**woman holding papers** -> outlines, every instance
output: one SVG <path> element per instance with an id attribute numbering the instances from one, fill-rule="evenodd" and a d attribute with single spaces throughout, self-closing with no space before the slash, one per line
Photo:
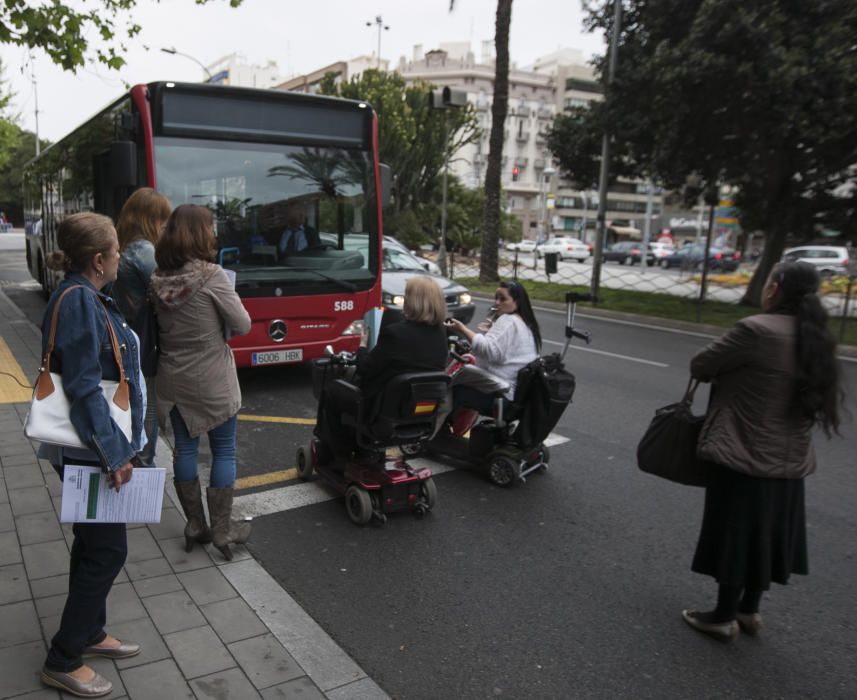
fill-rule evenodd
<path id="1" fill-rule="evenodd" d="M 43 321 L 43 353 L 47 351 L 48 337 L 55 309 L 61 297 L 50 367 L 61 374 L 65 393 L 69 399 L 71 420 L 87 450 L 41 445 L 39 456 L 49 460 L 62 475 L 63 464 L 100 466 L 117 492 L 132 478 L 134 456 L 144 447 L 143 418 L 145 410 L 145 387 L 141 380 L 137 337 L 127 324 L 112 298 L 103 291 L 116 279 L 120 259 L 118 238 L 110 218 L 92 213 L 81 213 L 66 217 L 57 228 L 58 251 L 52 252 L 47 262 L 53 269 L 65 271 L 66 276 L 49 301 Z M 40 677 L 45 684 L 80 697 L 97 697 L 112 692 L 112 683 L 83 663 L 83 657 L 125 658 L 139 653 L 140 645 L 122 642 L 105 632 L 107 596 L 126 559 L 127 547 L 125 523 L 75 523 L 73 529 L 68 592 L 58 631 L 54 636 Z M 119 370 L 109 336 L 108 322 L 116 335 L 128 383 L 133 434 L 130 442 L 112 419 L 99 382 L 103 379 L 119 380 Z"/>
<path id="2" fill-rule="evenodd" d="M 445 367 L 448 355 L 447 339 L 443 326 L 447 311 L 443 294 L 438 284 L 429 275 L 410 278 L 406 286 L 403 310 L 405 321 L 382 326 L 376 345 L 371 350 L 367 350 L 368 337 L 364 333 L 357 356 L 357 380 L 362 390 L 364 404 L 369 405 L 384 389 L 387 382 L 398 374 L 420 371 L 442 371 Z M 333 392 L 326 392 L 319 405 L 316 435 L 342 456 L 347 456 L 355 449 L 354 436 L 340 423 L 339 414 L 347 409 Z"/>
<path id="3" fill-rule="evenodd" d="M 159 421 L 163 424 L 169 417 L 175 436 L 174 483 L 187 520 L 185 534 L 187 551 L 191 550 L 195 542 L 206 543 L 212 541 L 226 559 L 233 559 L 229 544 L 246 542 L 251 528 L 249 522 L 233 522 L 231 518 L 234 482 L 236 475 L 236 417 L 241 405 L 241 395 L 233 354 L 225 339 L 227 333 L 242 335 L 250 332 L 251 320 L 224 269 L 214 263 L 215 243 L 211 210 L 200 206 L 187 204 L 177 207 L 169 217 L 154 253 L 158 267 L 151 278 L 151 293 L 156 301 L 160 352 L 156 383 Z M 207 498 L 211 525 L 209 530 L 203 509 L 197 462 L 199 437 L 207 432 L 213 458 Z"/>

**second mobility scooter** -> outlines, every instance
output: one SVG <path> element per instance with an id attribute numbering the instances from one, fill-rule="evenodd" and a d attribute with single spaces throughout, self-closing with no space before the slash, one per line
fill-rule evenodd
<path id="1" fill-rule="evenodd" d="M 346 457 L 337 454 L 324 440 L 314 437 L 308 447 L 300 447 L 297 452 L 297 470 L 301 479 L 308 479 L 315 471 L 330 485 L 345 496 L 345 507 L 354 524 L 364 525 L 374 518 L 384 523 L 389 512 L 411 510 L 420 517 L 435 506 L 437 493 L 430 469 L 411 467 L 403 457 L 389 459 L 384 448 L 398 446 L 403 443 L 420 444 L 434 433 L 439 410 L 447 394 L 450 378 L 445 372 L 414 372 L 397 375 L 390 380 L 376 401 L 364 401 L 359 387 L 350 381 L 355 369 L 355 356 L 347 351 L 334 355 L 331 348 L 326 357 L 313 361 L 313 390 L 322 407 L 336 395 L 336 407 L 343 430 L 352 431 L 357 448 Z"/>
<path id="2" fill-rule="evenodd" d="M 482 471 L 493 484 L 506 487 L 525 481 L 530 473 L 549 468 L 550 451 L 543 443 L 557 423 L 571 399 L 575 388 L 575 377 L 564 369 L 563 361 L 572 339 L 578 338 L 590 343 L 590 333 L 574 329 L 576 303 L 592 300 L 591 294 L 568 292 L 566 296 L 566 312 L 565 343 L 562 352 L 538 358 L 520 370 L 513 400 L 509 402 L 502 397 L 509 385 L 472 365 L 472 356 L 468 357 L 466 343 L 460 339 L 454 339 L 448 372 L 453 378 L 453 384 L 460 380 L 495 396 L 493 416 L 481 416 L 474 409 L 460 408 L 449 415 L 435 436 L 429 442 L 403 446 L 403 452 L 410 455 L 425 452 L 438 456 L 446 457 Z"/>

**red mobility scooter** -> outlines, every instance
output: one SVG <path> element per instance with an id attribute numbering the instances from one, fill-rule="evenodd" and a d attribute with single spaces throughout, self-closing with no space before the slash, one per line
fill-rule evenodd
<path id="1" fill-rule="evenodd" d="M 415 372 L 398 375 L 388 382 L 382 394 L 374 402 L 364 402 L 360 388 L 350 380 L 354 375 L 355 356 L 345 351 L 335 355 L 330 351 L 329 356 L 313 361 L 313 390 L 323 410 L 326 405 L 334 405 L 344 430 L 353 431 L 356 447 L 346 458 L 338 454 L 323 440 L 314 436 L 308 447 L 300 447 L 297 452 L 297 467 L 300 478 L 307 479 L 315 472 L 340 493 L 344 494 L 347 513 L 355 524 L 364 525 L 374 518 L 384 524 L 390 512 L 409 510 L 421 517 L 435 506 L 438 492 L 429 469 L 411 467 L 403 457 L 387 458 L 386 448 L 409 444 L 419 444 L 431 437 L 435 430 L 440 407 L 447 394 L 450 379 L 445 372 Z"/>

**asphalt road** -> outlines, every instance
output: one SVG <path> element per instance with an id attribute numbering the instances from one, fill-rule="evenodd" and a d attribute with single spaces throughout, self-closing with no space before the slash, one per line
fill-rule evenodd
<path id="1" fill-rule="evenodd" d="M 686 385 L 688 358 L 708 337 L 579 317 L 578 325 L 593 332 L 593 345 L 570 350 L 565 362 L 578 379 L 575 397 L 555 431 L 569 440 L 553 448 L 551 469 L 512 489 L 498 489 L 473 472 L 455 471 L 435 476 L 440 494 L 436 509 L 421 521 L 406 514 L 390 518 L 386 526 L 354 527 L 338 498 L 257 517 L 250 549 L 266 568 L 392 697 L 407 699 L 466 698 L 857 698 L 857 634 L 853 620 L 857 483 L 857 434 L 851 421 L 839 439 L 817 441 L 821 469 L 806 482 L 811 574 L 774 589 L 762 601 L 766 627 L 761 639 L 742 638 L 729 647 L 692 632 L 679 618 L 682 607 L 710 606 L 716 589 L 713 582 L 689 571 L 702 511 L 702 490 L 675 486 L 636 470 L 635 446 L 655 408 L 678 399 Z M 288 474 L 274 474 L 294 466 L 294 449 L 308 439 L 311 428 L 306 424 L 242 420 L 239 424 L 239 476 L 258 480 L 242 491 L 251 499 L 278 492 L 297 492 Z M 309 369 L 299 365 L 241 373 L 245 417 L 314 418 Z M 33 288 L 6 285 L 5 292 L 38 323 L 43 305 Z M 558 350 L 565 316 L 539 310 L 546 351 Z M 856 415 L 857 363 L 844 362 L 850 409 Z M 488 306 L 480 304 L 477 321 Z"/>

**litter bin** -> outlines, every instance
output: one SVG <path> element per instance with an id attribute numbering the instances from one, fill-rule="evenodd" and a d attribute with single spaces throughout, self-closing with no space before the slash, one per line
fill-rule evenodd
<path id="1" fill-rule="evenodd" d="M 558 269 L 558 253 L 544 253 L 545 265 L 545 274 L 556 274 Z"/>

